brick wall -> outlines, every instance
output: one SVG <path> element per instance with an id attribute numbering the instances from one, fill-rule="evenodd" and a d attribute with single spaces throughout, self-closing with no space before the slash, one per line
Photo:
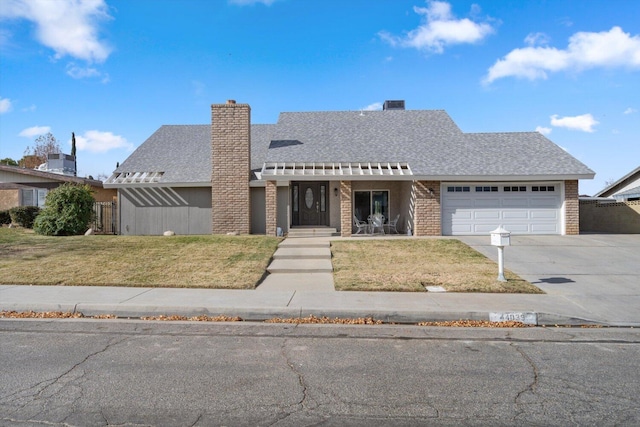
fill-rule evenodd
<path id="1" fill-rule="evenodd" d="M 352 201 L 352 188 L 351 181 L 340 181 L 340 205 L 341 237 L 350 237 L 352 234 L 353 214 Z"/>
<path id="2" fill-rule="evenodd" d="M 418 236 L 439 236 L 442 234 L 441 229 L 440 181 L 414 181 L 415 210 L 413 235 Z"/>
<path id="3" fill-rule="evenodd" d="M 213 234 L 223 234 L 234 232 L 245 234 L 250 234 L 251 216 L 249 179 L 250 181 L 250 108 L 248 104 L 237 104 L 233 101 L 229 101 L 225 104 L 212 104 L 212 113 L 212 230 Z"/>
<path id="4" fill-rule="evenodd" d="M 266 235 L 271 236 L 275 236 L 277 231 L 277 185 L 276 181 L 266 181 L 265 193 L 266 219 Z"/>
<path id="5" fill-rule="evenodd" d="M 578 180 L 568 180 L 564 182 L 565 188 L 565 235 L 575 235 L 579 234 L 579 210 L 578 187 Z"/>

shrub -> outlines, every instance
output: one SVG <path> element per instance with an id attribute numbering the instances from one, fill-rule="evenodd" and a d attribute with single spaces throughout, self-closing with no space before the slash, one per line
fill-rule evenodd
<path id="1" fill-rule="evenodd" d="M 25 228 L 33 228 L 35 218 L 37 217 L 40 211 L 40 208 L 36 206 L 22 206 L 18 207 L 10 208 L 9 212 L 12 222 L 17 224 Z"/>
<path id="2" fill-rule="evenodd" d="M 5 211 L 0 211 L 0 226 L 2 225 L 9 224 L 12 222 L 10 214 L 8 210 L 3 210 Z"/>
<path id="3" fill-rule="evenodd" d="M 34 231 L 39 234 L 53 236 L 74 235 L 83 234 L 87 229 L 92 218 L 94 200 L 92 196 L 90 187 L 86 185 L 65 184 L 51 191 L 47 194 L 45 207 L 36 219 L 34 226 Z"/>

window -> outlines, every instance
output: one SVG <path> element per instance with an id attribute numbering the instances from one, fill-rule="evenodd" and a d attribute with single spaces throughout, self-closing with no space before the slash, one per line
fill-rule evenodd
<path id="1" fill-rule="evenodd" d="M 554 192 L 555 190 L 555 186 L 532 186 L 532 191 L 535 192 Z"/>
<path id="2" fill-rule="evenodd" d="M 504 192 L 526 192 L 527 190 L 526 186 L 506 186 L 503 188 Z"/>
<path id="3" fill-rule="evenodd" d="M 325 185 L 321 185 L 320 188 L 320 208 L 321 212 L 326 212 L 326 187 Z"/>
<path id="4" fill-rule="evenodd" d="M 292 195 L 293 200 L 292 205 L 293 203 L 293 210 L 294 212 L 298 212 L 298 193 L 299 189 L 298 185 L 294 185 L 293 188 L 293 197 Z"/>
<path id="5" fill-rule="evenodd" d="M 389 209 L 389 191 L 385 190 L 377 190 L 373 191 L 354 191 L 354 213 L 359 220 L 366 221 L 370 215 L 376 214 L 380 214 L 384 215 L 385 219 L 388 219 L 390 214 Z"/>
<path id="6" fill-rule="evenodd" d="M 33 206 L 44 207 L 48 190 L 46 189 L 20 189 L 21 195 L 21 206 Z"/>
<path id="7" fill-rule="evenodd" d="M 480 187 L 482 186 L 478 186 L 474 188 L 476 192 L 496 192 L 498 191 L 498 187 L 496 186 L 486 186 Z"/>
<path id="8" fill-rule="evenodd" d="M 470 187 L 468 186 L 458 186 L 454 187 L 447 187 L 447 192 L 470 192 Z"/>

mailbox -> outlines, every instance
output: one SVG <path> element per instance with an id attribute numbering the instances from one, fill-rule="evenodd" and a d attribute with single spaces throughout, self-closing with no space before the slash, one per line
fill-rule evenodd
<path id="1" fill-rule="evenodd" d="M 490 232 L 491 236 L 491 245 L 501 247 L 506 246 L 510 246 L 510 232 L 506 230 L 499 226 L 498 228 Z"/>

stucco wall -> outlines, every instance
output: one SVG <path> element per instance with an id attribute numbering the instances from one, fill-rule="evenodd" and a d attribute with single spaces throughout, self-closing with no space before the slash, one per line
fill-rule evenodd
<path id="1" fill-rule="evenodd" d="M 5 190 L 0 190 L 0 210 L 7 210 L 13 207 L 19 206 L 19 189 L 7 189 Z"/>
<path id="2" fill-rule="evenodd" d="M 605 233 L 636 234 L 640 234 L 640 201 L 622 202 L 613 203 L 596 201 L 587 201 L 581 200 L 579 205 L 580 213 L 580 232 L 596 232 Z"/>
<path id="3" fill-rule="evenodd" d="M 100 202 L 110 202 L 116 200 L 117 196 L 117 189 L 107 189 L 101 188 L 91 187 L 95 201 Z"/>
<path id="4" fill-rule="evenodd" d="M 289 229 L 290 219 L 289 212 L 290 214 L 289 195 L 289 186 L 277 186 L 277 216 L 276 227 L 282 227 L 283 233 L 287 233 Z"/>

